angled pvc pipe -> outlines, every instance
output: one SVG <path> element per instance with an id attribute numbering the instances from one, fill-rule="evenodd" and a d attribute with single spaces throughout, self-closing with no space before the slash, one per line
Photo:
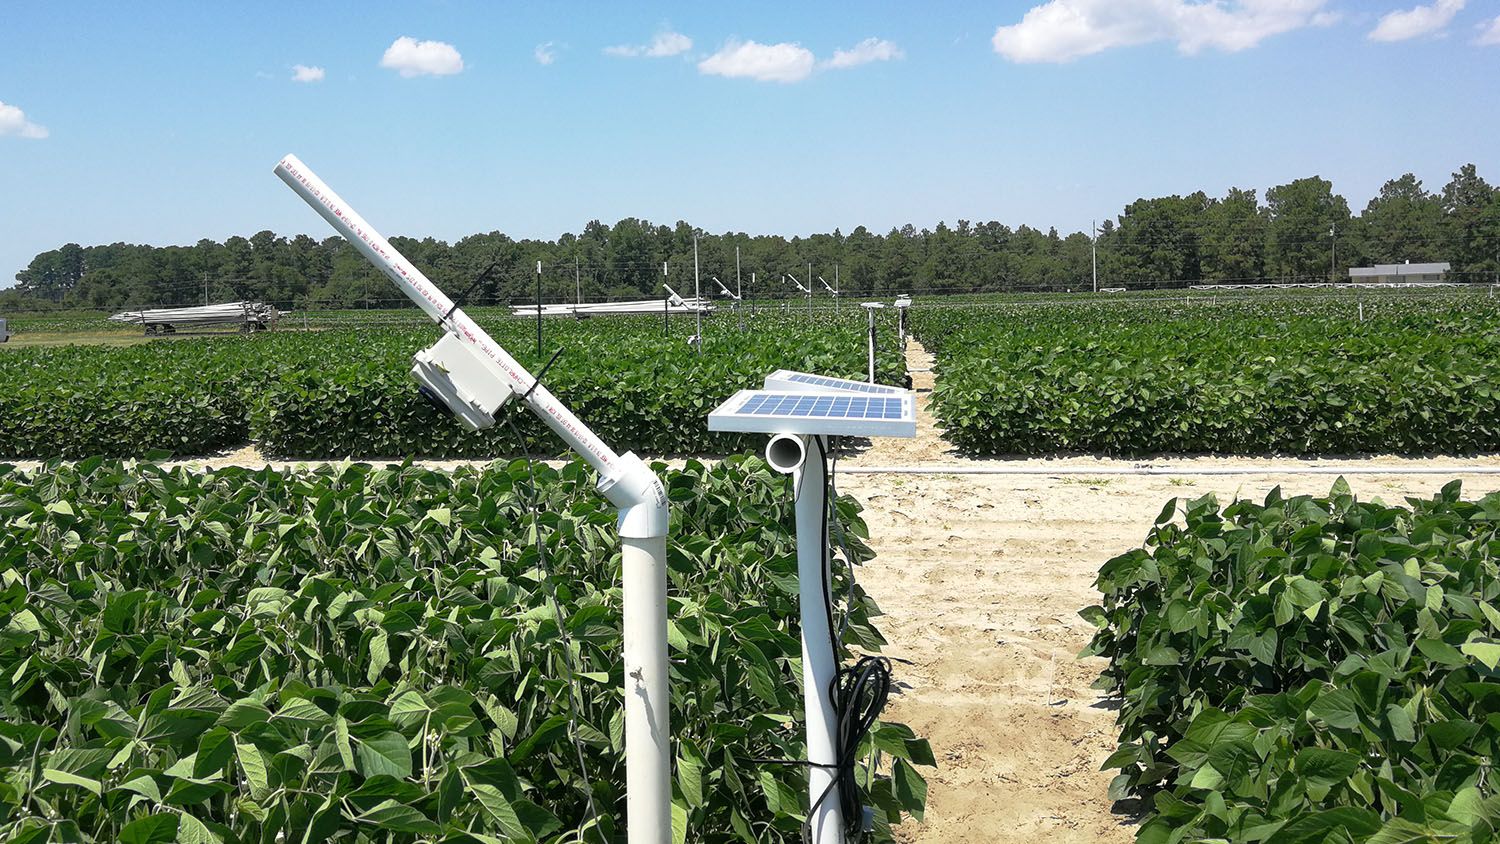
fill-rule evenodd
<path id="1" fill-rule="evenodd" d="M 729 290 L 726 285 L 715 276 L 711 276 L 711 280 L 714 281 L 721 291 L 723 295 L 731 299 L 738 301 L 740 296 Z"/>

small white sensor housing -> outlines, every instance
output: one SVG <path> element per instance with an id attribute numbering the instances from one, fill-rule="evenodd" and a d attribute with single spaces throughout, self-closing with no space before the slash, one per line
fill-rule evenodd
<path id="1" fill-rule="evenodd" d="M 495 415 L 513 394 L 503 373 L 494 362 L 454 334 L 445 334 L 435 345 L 416 354 L 411 374 L 427 396 L 442 404 L 469 429 L 478 431 L 495 425 Z"/>

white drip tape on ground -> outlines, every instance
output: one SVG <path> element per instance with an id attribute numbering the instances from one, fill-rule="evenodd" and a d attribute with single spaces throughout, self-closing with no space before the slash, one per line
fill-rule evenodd
<path id="1" fill-rule="evenodd" d="M 1426 467 L 1392 466 L 1300 466 L 1204 467 L 1138 466 L 1119 467 L 953 466 L 862 466 L 845 463 L 838 468 L 839 474 L 958 475 L 1076 476 L 1095 477 L 1134 475 L 1191 476 L 1294 475 L 1500 475 L 1500 466 L 1436 466 Z"/>

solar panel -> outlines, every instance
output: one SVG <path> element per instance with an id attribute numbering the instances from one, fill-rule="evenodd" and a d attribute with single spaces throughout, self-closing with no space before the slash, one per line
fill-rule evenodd
<path id="1" fill-rule="evenodd" d="M 778 370 L 765 378 L 764 389 L 787 392 L 817 392 L 838 391 L 864 394 L 899 395 L 907 392 L 902 388 L 787 370 Z"/>
<path id="2" fill-rule="evenodd" d="M 889 396 L 866 396 L 832 392 L 817 393 L 776 390 L 741 390 L 709 414 L 708 424 L 710 431 L 871 436 L 915 437 L 916 428 L 913 396 L 907 392 Z"/>

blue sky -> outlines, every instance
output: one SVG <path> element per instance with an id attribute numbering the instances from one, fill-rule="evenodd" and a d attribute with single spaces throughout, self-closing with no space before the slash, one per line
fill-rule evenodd
<path id="1" fill-rule="evenodd" d="M 1271 186 L 1314 173 L 1331 179 L 1357 212 L 1385 180 L 1411 170 L 1434 191 L 1464 162 L 1500 183 L 1500 0 L 1039 0 L 981 3 L 485 3 L 72 3 L 5 0 L 0 31 L 0 287 L 36 253 L 69 242 L 189 243 L 267 229 L 325 237 L 331 231 L 270 173 L 281 154 L 294 151 L 383 232 L 454 239 L 479 230 L 548 238 L 598 220 L 637 216 L 670 224 L 682 218 L 711 231 L 795 234 L 970 219 L 1083 231 L 1139 196 Z"/>

